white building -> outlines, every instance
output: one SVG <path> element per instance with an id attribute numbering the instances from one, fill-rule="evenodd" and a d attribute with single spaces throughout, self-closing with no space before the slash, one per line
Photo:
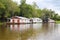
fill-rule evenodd
<path id="1" fill-rule="evenodd" d="M 34 21 L 32 22 L 35 23 L 42 22 L 42 19 L 38 18 L 30 18 Z"/>

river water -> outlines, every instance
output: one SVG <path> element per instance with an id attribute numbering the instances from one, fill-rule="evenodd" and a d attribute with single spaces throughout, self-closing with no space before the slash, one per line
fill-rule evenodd
<path id="1" fill-rule="evenodd" d="M 43 23 L 45 24 L 41 23 L 38 23 L 34 24 L 27 24 L 13 25 L 1 25 L 0 28 L 0 40 L 60 40 L 60 24 L 52 23 Z"/>

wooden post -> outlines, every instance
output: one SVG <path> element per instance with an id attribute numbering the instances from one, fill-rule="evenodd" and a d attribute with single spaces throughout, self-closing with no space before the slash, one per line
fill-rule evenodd
<path id="1" fill-rule="evenodd" d="M 13 25 L 14 23 L 14 18 L 12 21 Z"/>

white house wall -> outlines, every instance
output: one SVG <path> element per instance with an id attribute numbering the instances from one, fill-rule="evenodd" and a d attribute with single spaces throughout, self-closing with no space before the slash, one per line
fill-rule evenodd
<path id="1" fill-rule="evenodd" d="M 15 23 L 18 23 L 18 20 L 19 20 L 19 23 L 26 23 L 30 23 L 30 20 L 26 19 L 10 19 L 12 20 L 9 21 L 13 23 L 13 20 L 14 20 L 14 24 Z"/>
<path id="2" fill-rule="evenodd" d="M 33 22 L 42 22 L 42 20 L 37 18 L 33 18 Z"/>
<path id="3" fill-rule="evenodd" d="M 13 20 L 14 20 L 14 24 L 15 23 L 18 23 L 18 20 L 20 19 L 12 19 L 11 18 L 10 22 L 13 22 Z"/>

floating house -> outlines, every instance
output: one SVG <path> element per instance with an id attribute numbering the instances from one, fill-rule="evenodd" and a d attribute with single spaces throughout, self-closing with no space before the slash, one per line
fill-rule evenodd
<path id="1" fill-rule="evenodd" d="M 34 23 L 42 22 L 42 19 L 38 18 L 31 18 L 31 19 L 33 22 Z"/>
<path id="2" fill-rule="evenodd" d="M 49 24 L 50 23 L 54 23 L 55 21 L 49 18 L 48 19 Z"/>
<path id="3" fill-rule="evenodd" d="M 25 23 L 26 25 L 26 23 L 30 24 L 31 23 L 36 23 L 41 22 L 43 21 L 39 18 L 29 18 L 31 19 L 24 17 L 15 16 L 11 18 L 8 19 L 10 19 L 8 23 L 13 24 L 21 24 L 19 23 L 24 24 Z"/>
<path id="4" fill-rule="evenodd" d="M 10 19 L 10 23 L 30 23 L 30 19 L 23 17 L 15 16 Z"/>

